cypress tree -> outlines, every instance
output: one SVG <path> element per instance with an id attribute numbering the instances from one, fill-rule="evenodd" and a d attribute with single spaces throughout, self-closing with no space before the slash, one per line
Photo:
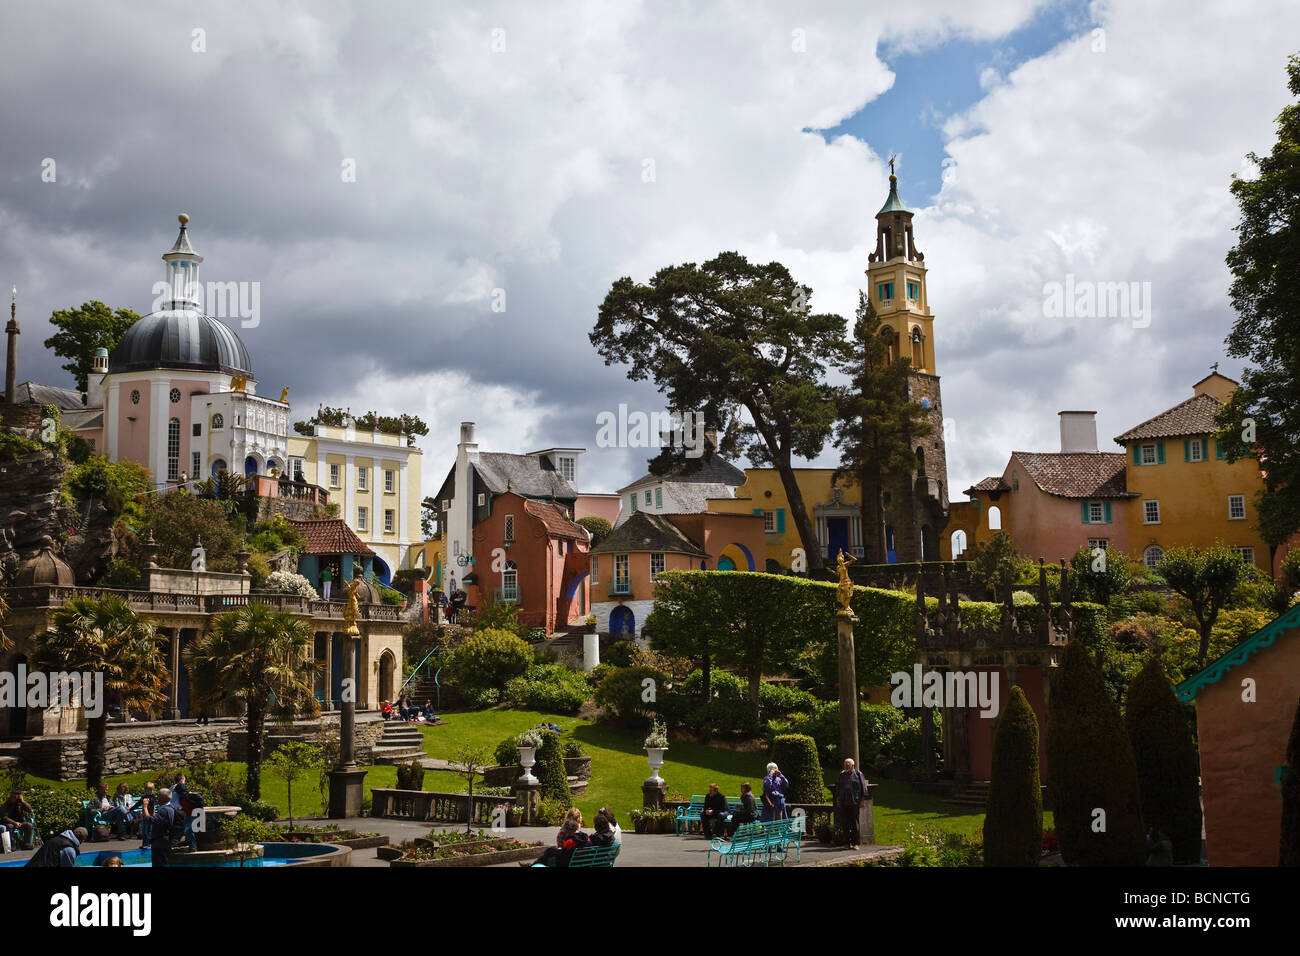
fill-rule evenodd
<path id="1" fill-rule="evenodd" d="M 1039 739 L 1037 719 L 1021 688 L 1012 686 L 1009 703 L 999 719 L 994 741 L 990 786 L 984 826 L 984 866 L 1036 866 L 1041 855 L 1042 839 L 1042 806 L 1039 767 Z"/>
<path id="2" fill-rule="evenodd" d="M 1153 658 L 1147 662 L 1130 684 L 1127 693 L 1126 723 L 1137 766 L 1141 803 L 1147 826 L 1160 828 L 1171 838 L 1175 862 L 1199 863 L 1201 846 L 1201 810 L 1197 793 L 1198 771 L 1195 746 L 1185 714 L 1159 661 Z"/>
<path id="3" fill-rule="evenodd" d="M 555 731 L 542 729 L 538 731 L 542 739 L 542 746 L 538 748 L 535 773 L 540 783 L 540 799 L 556 800 L 565 804 L 566 808 L 571 805 L 572 797 L 567 778 L 559 735 Z"/>
<path id="4" fill-rule="evenodd" d="M 1287 766 L 1282 782 L 1282 814 L 1279 865 L 1289 867 L 1300 866 L 1300 702 L 1298 704 L 1286 754 Z"/>
<path id="5" fill-rule="evenodd" d="M 1135 760 L 1120 710 L 1107 690 L 1102 676 L 1083 644 L 1073 639 L 1065 648 L 1062 665 L 1051 690 L 1047 724 L 1047 748 L 1048 788 L 1064 859 L 1068 864 L 1091 866 L 1141 866 L 1145 860 L 1145 844 Z"/>

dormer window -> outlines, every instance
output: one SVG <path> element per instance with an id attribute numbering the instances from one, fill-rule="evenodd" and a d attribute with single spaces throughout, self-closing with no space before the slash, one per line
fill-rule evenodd
<path id="1" fill-rule="evenodd" d="M 558 461 L 560 474 L 566 481 L 572 483 L 575 477 L 575 459 L 572 457 L 559 457 Z"/>

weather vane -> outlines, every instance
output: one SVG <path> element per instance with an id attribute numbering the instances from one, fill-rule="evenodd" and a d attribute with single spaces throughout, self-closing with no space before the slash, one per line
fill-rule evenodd
<path id="1" fill-rule="evenodd" d="M 891 172 L 891 176 L 895 174 L 895 166 L 896 154 L 892 154 L 889 160 L 889 164 Z"/>

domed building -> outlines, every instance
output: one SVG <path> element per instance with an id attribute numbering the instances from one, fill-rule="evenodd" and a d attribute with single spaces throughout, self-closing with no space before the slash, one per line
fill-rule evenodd
<path id="1" fill-rule="evenodd" d="M 132 460 L 148 466 L 158 487 L 212 476 L 223 470 L 248 475 L 285 470 L 288 462 L 289 403 L 258 396 L 249 353 L 233 327 L 202 312 L 203 286 L 198 277 L 203 257 L 192 248 L 187 232 L 188 216 L 181 214 L 179 236 L 164 256 L 164 281 L 155 287 L 157 311 L 144 316 L 129 328 L 111 355 L 102 350 L 96 357 L 86 404 L 103 406 L 102 417 L 89 419 L 77 432 L 114 460 Z"/>

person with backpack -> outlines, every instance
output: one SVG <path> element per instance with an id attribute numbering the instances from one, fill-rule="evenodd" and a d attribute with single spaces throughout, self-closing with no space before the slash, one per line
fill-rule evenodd
<path id="1" fill-rule="evenodd" d="M 177 812 L 178 818 L 184 823 L 184 839 L 191 849 L 197 849 L 193 829 L 194 811 L 201 808 L 205 805 L 205 801 L 200 794 L 190 791 L 187 786 L 187 779 L 184 773 L 177 773 L 171 791 L 172 795 L 171 802 L 173 807 Z"/>
<path id="2" fill-rule="evenodd" d="M 158 791 L 158 805 L 154 812 L 151 831 L 151 861 L 153 868 L 170 866 L 170 853 L 172 845 L 183 825 L 179 816 L 180 811 L 172 802 L 172 790 L 164 787 Z"/>
<path id="3" fill-rule="evenodd" d="M 75 867 L 80 847 L 88 838 L 88 832 L 83 826 L 69 829 L 47 839 L 25 865 L 31 867 Z"/>

